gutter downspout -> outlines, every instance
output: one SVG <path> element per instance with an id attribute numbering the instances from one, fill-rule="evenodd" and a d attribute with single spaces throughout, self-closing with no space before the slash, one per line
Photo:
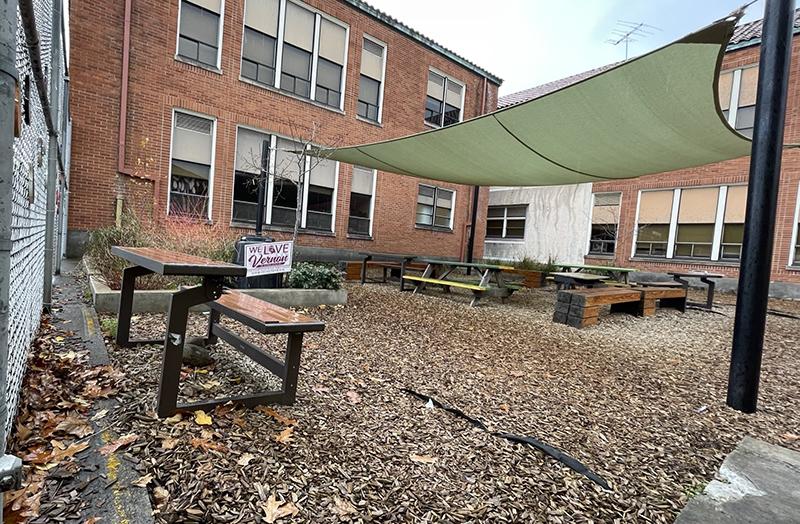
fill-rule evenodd
<path id="1" fill-rule="evenodd" d="M 472 198 L 471 219 L 470 230 L 467 245 L 467 250 L 466 263 L 472 263 L 474 258 L 474 248 L 478 215 L 478 210 L 480 191 L 480 185 L 474 185 L 472 193 Z M 483 77 L 483 87 L 481 99 L 481 114 L 485 114 L 486 110 L 486 97 L 488 85 L 488 81 L 487 77 Z"/>
<path id="2" fill-rule="evenodd" d="M 59 176 L 59 148 L 58 135 L 54 133 L 49 134 L 47 191 L 46 196 L 46 206 L 44 264 L 43 309 L 50 313 L 52 306 L 52 292 L 54 271 L 55 235 L 55 220 L 56 192 Z M 61 0 L 55 0 L 53 4 L 51 24 L 50 81 L 49 93 L 52 101 L 57 101 L 57 94 L 59 90 L 60 74 L 61 32 Z M 59 121 L 59 114 L 61 109 L 56 102 L 50 108 L 53 124 Z"/>
<path id="3" fill-rule="evenodd" d="M 0 385 L 0 450 L 0 455 L 6 452 L 6 430 L 8 413 L 6 392 L 9 346 L 9 307 L 11 264 L 13 187 L 14 167 L 14 149 L 15 93 L 17 85 L 16 54 L 17 15 L 16 0 L 0 0 L 0 123 L 0 199 Z"/>
<path id="4" fill-rule="evenodd" d="M 123 46 L 120 101 L 119 115 L 118 150 L 118 164 L 117 169 L 120 174 L 129 175 L 133 174 L 125 166 L 125 157 L 127 126 L 128 86 L 129 80 L 130 43 L 132 0 L 125 0 L 124 22 L 123 29 Z"/>

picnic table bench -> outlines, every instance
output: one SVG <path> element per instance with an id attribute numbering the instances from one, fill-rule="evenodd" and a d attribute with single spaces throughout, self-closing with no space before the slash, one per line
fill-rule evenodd
<path id="1" fill-rule="evenodd" d="M 470 305 L 475 306 L 482 297 L 495 296 L 504 299 L 510 296 L 520 287 L 516 285 L 507 283 L 503 277 L 502 272 L 514 268 L 510 266 L 431 259 L 419 259 L 418 262 L 428 264 L 421 276 L 403 274 L 401 280 L 408 281 L 414 286 L 413 292 L 417 293 L 425 289 L 426 285 L 437 285 L 448 293 L 452 287 L 470 290 L 474 295 Z M 465 282 L 447 278 L 458 268 L 477 270 L 482 275 L 478 283 Z M 494 282 L 495 286 L 490 285 Z"/>
<path id="2" fill-rule="evenodd" d="M 688 290 L 689 282 L 686 278 L 697 278 L 707 285 L 707 295 L 705 304 L 692 304 L 692 306 L 708 310 L 712 310 L 716 284 L 715 280 L 726 277 L 723 274 L 691 271 L 675 271 L 667 273 L 673 277 L 675 282 L 681 285 L 684 289 Z"/>
<path id="3" fill-rule="evenodd" d="M 577 328 L 581 328 L 597 324 L 601 306 L 610 305 L 611 312 L 621 312 L 633 314 L 639 316 L 651 316 L 655 314 L 657 302 L 661 307 L 677 308 L 684 313 L 686 306 L 686 290 L 682 288 L 645 287 L 633 288 L 624 288 L 606 287 L 604 288 L 595 288 L 559 291 L 553 318 L 554 322 L 566 324 Z"/>
<path id="4" fill-rule="evenodd" d="M 114 246 L 111 253 L 133 264 L 123 270 L 116 341 L 121 348 L 141 344 L 161 343 L 163 340 L 130 340 L 131 316 L 136 278 L 152 273 L 175 276 L 197 276 L 202 278 L 200 285 L 180 289 L 171 296 L 164 339 L 160 382 L 157 399 L 157 412 L 159 417 L 169 417 L 179 410 L 205 409 L 231 401 L 251 406 L 269 402 L 290 403 L 294 401 L 303 332 L 323 330 L 325 324 L 241 293 L 224 289 L 225 277 L 241 277 L 246 275 L 246 267 L 175 252 L 153 248 L 138 248 Z M 200 304 L 208 304 L 212 311 L 210 315 L 207 342 L 212 343 L 221 338 L 280 377 L 283 383 L 280 391 L 178 405 L 177 400 L 189 309 Z M 221 313 L 264 333 L 289 333 L 285 361 L 281 363 L 258 348 L 220 325 L 219 320 Z"/>
<path id="5" fill-rule="evenodd" d="M 554 263 L 556 267 L 560 268 L 560 272 L 570 272 L 577 273 L 586 271 L 606 273 L 612 278 L 617 281 L 627 283 L 629 274 L 637 271 L 636 269 L 610 266 L 579 264 Z"/>
<path id="6" fill-rule="evenodd" d="M 362 253 L 362 259 L 357 261 L 350 261 L 346 262 L 346 280 L 359 280 L 362 285 L 369 282 L 387 283 L 390 273 L 395 273 L 400 280 L 401 290 L 403 290 L 401 275 L 407 270 L 423 272 L 427 265 L 413 262 L 416 257 L 409 255 L 375 254 L 369 253 Z M 378 268 L 382 269 L 382 279 L 378 280 L 370 280 L 368 277 L 368 268 Z"/>
<path id="7" fill-rule="evenodd" d="M 610 278 L 606 276 L 580 272 L 555 272 L 550 274 L 556 284 L 557 289 L 573 289 L 577 287 L 585 287 L 592 288 L 600 286 L 604 286 L 604 282 Z"/>

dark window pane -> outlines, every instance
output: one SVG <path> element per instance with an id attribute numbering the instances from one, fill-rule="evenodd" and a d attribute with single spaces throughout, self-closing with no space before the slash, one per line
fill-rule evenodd
<path id="1" fill-rule="evenodd" d="M 181 13 L 180 34 L 193 40 L 215 47 L 217 46 L 218 38 L 219 15 L 199 7 L 187 2 L 183 2 L 181 8 Z"/>
<path id="2" fill-rule="evenodd" d="M 351 216 L 349 218 L 348 229 L 348 233 L 357 235 L 369 236 L 370 221 L 368 218 L 364 218 Z"/>
<path id="3" fill-rule="evenodd" d="M 503 231 L 503 220 L 487 220 L 487 227 L 486 234 L 487 238 L 501 239 Z"/>
<path id="4" fill-rule="evenodd" d="M 640 241 L 663 242 L 667 242 L 669 233 L 669 225 L 665 224 L 650 224 L 648 225 L 639 225 L 637 239 Z"/>
<path id="5" fill-rule="evenodd" d="M 503 218 L 505 215 L 505 206 L 491 206 L 488 208 L 488 212 L 487 216 L 490 218 Z"/>
<path id="6" fill-rule="evenodd" d="M 342 66 L 334 63 L 323 58 L 319 58 L 317 70 L 317 85 L 315 97 L 316 101 L 332 107 L 339 107 L 341 98 L 341 86 Z"/>
<path id="7" fill-rule="evenodd" d="M 739 107 L 737 111 L 735 128 L 740 131 L 745 130 L 750 130 L 754 127 L 755 105 L 751 106 Z"/>
<path id="8" fill-rule="evenodd" d="M 200 43 L 198 53 L 198 61 L 204 64 L 212 66 L 216 66 L 217 60 L 217 48 L 213 47 Z"/>
<path id="9" fill-rule="evenodd" d="M 311 60 L 312 54 L 289 44 L 284 44 L 281 84 L 281 89 L 285 90 L 306 98 L 310 97 Z"/>
<path id="10" fill-rule="evenodd" d="M 723 231 L 723 238 L 722 242 L 727 244 L 730 243 L 743 243 L 743 238 L 744 224 L 725 224 Z"/>
<path id="11" fill-rule="evenodd" d="M 713 240 L 714 224 L 679 224 L 676 239 L 677 242 L 704 242 L 711 243 Z"/>
<path id="12" fill-rule="evenodd" d="M 444 126 L 452 125 L 459 122 L 460 114 L 460 109 L 445 103 Z"/>
<path id="13" fill-rule="evenodd" d="M 249 173 L 241 172 L 236 172 L 234 182 L 233 199 L 239 201 L 243 201 L 256 203 L 258 194 L 258 184 L 255 176 Z"/>
<path id="14" fill-rule="evenodd" d="M 360 78 L 359 95 L 359 100 L 363 101 L 372 105 L 378 106 L 380 86 L 379 82 L 362 74 Z"/>
<path id="15" fill-rule="evenodd" d="M 244 46 L 243 44 L 242 76 L 269 85 L 274 85 L 276 46 L 276 39 L 247 27 L 245 27 Z"/>
<path id="16" fill-rule="evenodd" d="M 198 49 L 199 43 L 181 36 L 179 40 L 178 54 L 183 57 L 188 58 L 192 60 L 198 60 Z"/>
<path id="17" fill-rule="evenodd" d="M 242 68 L 241 73 L 243 77 L 248 78 L 254 80 L 258 80 L 258 64 L 256 64 L 247 60 L 243 59 L 242 62 Z"/>
<path id="18" fill-rule="evenodd" d="M 273 187 L 273 205 L 285 208 L 296 209 L 297 201 L 297 185 L 290 180 L 284 179 L 275 179 Z"/>
<path id="19" fill-rule="evenodd" d="M 319 186 L 309 185 L 307 208 L 309 211 L 313 211 L 330 213 L 332 209 L 333 195 L 333 189 Z"/>
<path id="20" fill-rule="evenodd" d="M 369 218 L 371 203 L 371 196 L 358 193 L 351 193 L 350 202 L 350 217 Z"/>
<path id="21" fill-rule="evenodd" d="M 308 210 L 306 218 L 306 229 L 310 229 L 326 231 L 331 231 L 332 227 L 332 215 L 329 213 L 321 213 Z"/>
<path id="22" fill-rule="evenodd" d="M 426 104 L 424 117 L 425 121 L 433 125 L 440 126 L 442 125 L 442 102 L 429 96 L 426 99 Z"/>

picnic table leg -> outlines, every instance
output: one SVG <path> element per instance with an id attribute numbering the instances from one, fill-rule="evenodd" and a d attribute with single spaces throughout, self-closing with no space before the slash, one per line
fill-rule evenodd
<path id="1" fill-rule="evenodd" d="M 361 272 L 361 278 L 360 282 L 363 286 L 366 282 L 367 272 L 367 263 L 371 258 L 371 256 L 367 256 L 363 259 L 362 263 Z"/>
<path id="2" fill-rule="evenodd" d="M 168 316 L 167 332 L 165 337 L 162 361 L 162 365 L 157 405 L 157 413 L 160 418 L 165 418 L 174 415 L 176 410 L 182 360 L 182 356 L 189 310 L 193 306 L 218 299 L 222 293 L 222 279 L 209 277 L 205 277 L 202 285 L 193 287 L 174 293 L 171 298 Z"/>
<path id="3" fill-rule="evenodd" d="M 213 333 L 213 329 L 214 325 L 219 323 L 220 319 L 220 312 L 212 308 L 210 311 L 209 315 L 208 330 L 206 340 L 207 344 L 210 345 L 216 344 L 218 341 L 218 336 Z"/>
<path id="4" fill-rule="evenodd" d="M 295 400 L 298 380 L 301 353 L 302 347 L 303 333 L 288 333 L 287 345 L 284 364 L 285 366 L 285 372 L 282 385 L 283 397 L 282 401 L 288 405 L 293 404 Z"/>
<path id="5" fill-rule="evenodd" d="M 706 305 L 706 309 L 711 310 L 713 309 L 713 301 L 715 293 L 715 287 L 716 283 L 712 280 L 702 276 L 701 281 L 707 284 L 708 288 L 707 298 Z"/>
<path id="6" fill-rule="evenodd" d="M 400 291 L 403 292 L 405 291 L 404 282 L 405 271 L 406 265 L 406 260 L 402 260 L 404 261 L 401 261 L 400 274 Z"/>
<path id="7" fill-rule="evenodd" d="M 130 329 L 135 283 L 137 277 L 146 275 L 153 272 L 140 266 L 132 266 L 124 269 L 121 285 L 120 299 L 118 311 L 118 322 L 117 331 L 115 339 L 117 345 L 121 347 L 130 347 Z"/>

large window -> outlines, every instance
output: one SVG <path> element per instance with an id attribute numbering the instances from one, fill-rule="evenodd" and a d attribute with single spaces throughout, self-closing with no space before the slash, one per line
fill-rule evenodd
<path id="1" fill-rule="evenodd" d="M 336 198 L 336 186 L 338 162 L 330 160 L 313 158 L 307 184 L 304 228 L 322 231 L 333 231 L 334 213 Z"/>
<path id="2" fill-rule="evenodd" d="M 715 187 L 704 188 L 683 189 L 680 194 L 680 200 L 677 223 L 677 232 L 675 242 L 674 257 L 686 258 L 711 259 L 716 219 L 717 206 L 719 195 L 719 188 Z"/>
<path id="3" fill-rule="evenodd" d="M 374 198 L 376 175 L 376 170 L 365 168 L 358 166 L 354 166 L 353 169 L 349 209 L 348 233 L 352 235 L 367 236 L 372 236 L 372 220 L 374 209 Z"/>
<path id="4" fill-rule="evenodd" d="M 280 0 L 247 0 L 245 7 L 244 35 L 243 39 L 241 73 L 242 77 L 270 86 L 274 86 L 277 54 L 277 44 L 279 9 Z"/>
<path id="5" fill-rule="evenodd" d="M 436 127 L 447 126 L 461 121 L 464 96 L 464 85 L 459 82 L 444 75 L 429 70 L 427 89 L 427 93 L 424 116 L 425 122 Z"/>
<path id="6" fill-rule="evenodd" d="M 271 224 L 282 226 L 294 226 L 296 219 L 298 191 L 302 173 L 306 171 L 308 167 L 299 165 L 300 156 L 292 152 L 301 148 L 302 144 L 283 138 L 277 138 L 275 156 L 276 160 L 272 186 Z"/>
<path id="7" fill-rule="evenodd" d="M 242 50 L 242 77 L 269 87 L 273 87 L 336 109 L 342 109 L 345 80 L 345 68 L 348 34 L 347 27 L 336 20 L 297 3 L 287 0 L 247 0 L 245 10 L 244 35 Z"/>
<path id="8" fill-rule="evenodd" d="M 722 110 L 729 123 L 742 134 L 752 137 L 754 122 L 758 74 L 759 69 L 757 65 L 744 68 L 727 71 L 720 74 L 719 81 L 719 97 Z"/>
<path id="9" fill-rule="evenodd" d="M 637 227 L 635 252 L 636 256 L 659 257 L 666 257 L 669 236 L 673 198 L 673 190 L 666 191 L 652 191 L 642 192 L 640 196 L 638 223 Z"/>
<path id="10" fill-rule="evenodd" d="M 185 59 L 207 66 L 218 68 L 219 64 L 220 28 L 221 24 L 222 0 L 180 0 L 180 13 L 177 55 Z"/>
<path id="11" fill-rule="evenodd" d="M 523 205 L 519 206 L 488 206 L 486 238 L 489 240 L 524 240 L 525 223 L 527 211 L 527 206 Z"/>
<path id="12" fill-rule="evenodd" d="M 589 250 L 589 255 L 613 255 L 615 251 L 617 232 L 618 228 L 620 205 L 620 193 L 599 193 L 593 195 L 592 223 L 591 228 Z"/>
<path id="13" fill-rule="evenodd" d="M 451 230 L 453 226 L 453 215 L 455 192 L 450 190 L 437 187 L 419 184 L 416 216 L 416 224 L 417 226 Z"/>
<path id="14" fill-rule="evenodd" d="M 368 37 L 364 37 L 362 47 L 361 70 L 357 114 L 361 117 L 376 122 L 380 122 L 382 114 L 381 104 L 383 93 L 383 85 L 385 70 L 385 62 L 386 46 Z"/>
<path id="15" fill-rule="evenodd" d="M 233 221 L 240 222 L 255 223 L 257 219 L 257 208 L 259 189 L 259 184 L 264 184 L 264 195 L 266 195 L 266 185 L 268 184 L 269 162 L 271 143 L 271 136 L 267 134 L 240 127 L 237 132 L 236 158 L 233 193 Z M 261 216 L 262 224 L 266 218 Z"/>
<path id="16" fill-rule="evenodd" d="M 214 120 L 181 112 L 175 110 L 173 120 L 172 143 L 172 153 L 170 171 L 169 214 L 202 218 L 209 218 L 210 208 L 209 203 L 212 174 L 214 142 Z"/>

